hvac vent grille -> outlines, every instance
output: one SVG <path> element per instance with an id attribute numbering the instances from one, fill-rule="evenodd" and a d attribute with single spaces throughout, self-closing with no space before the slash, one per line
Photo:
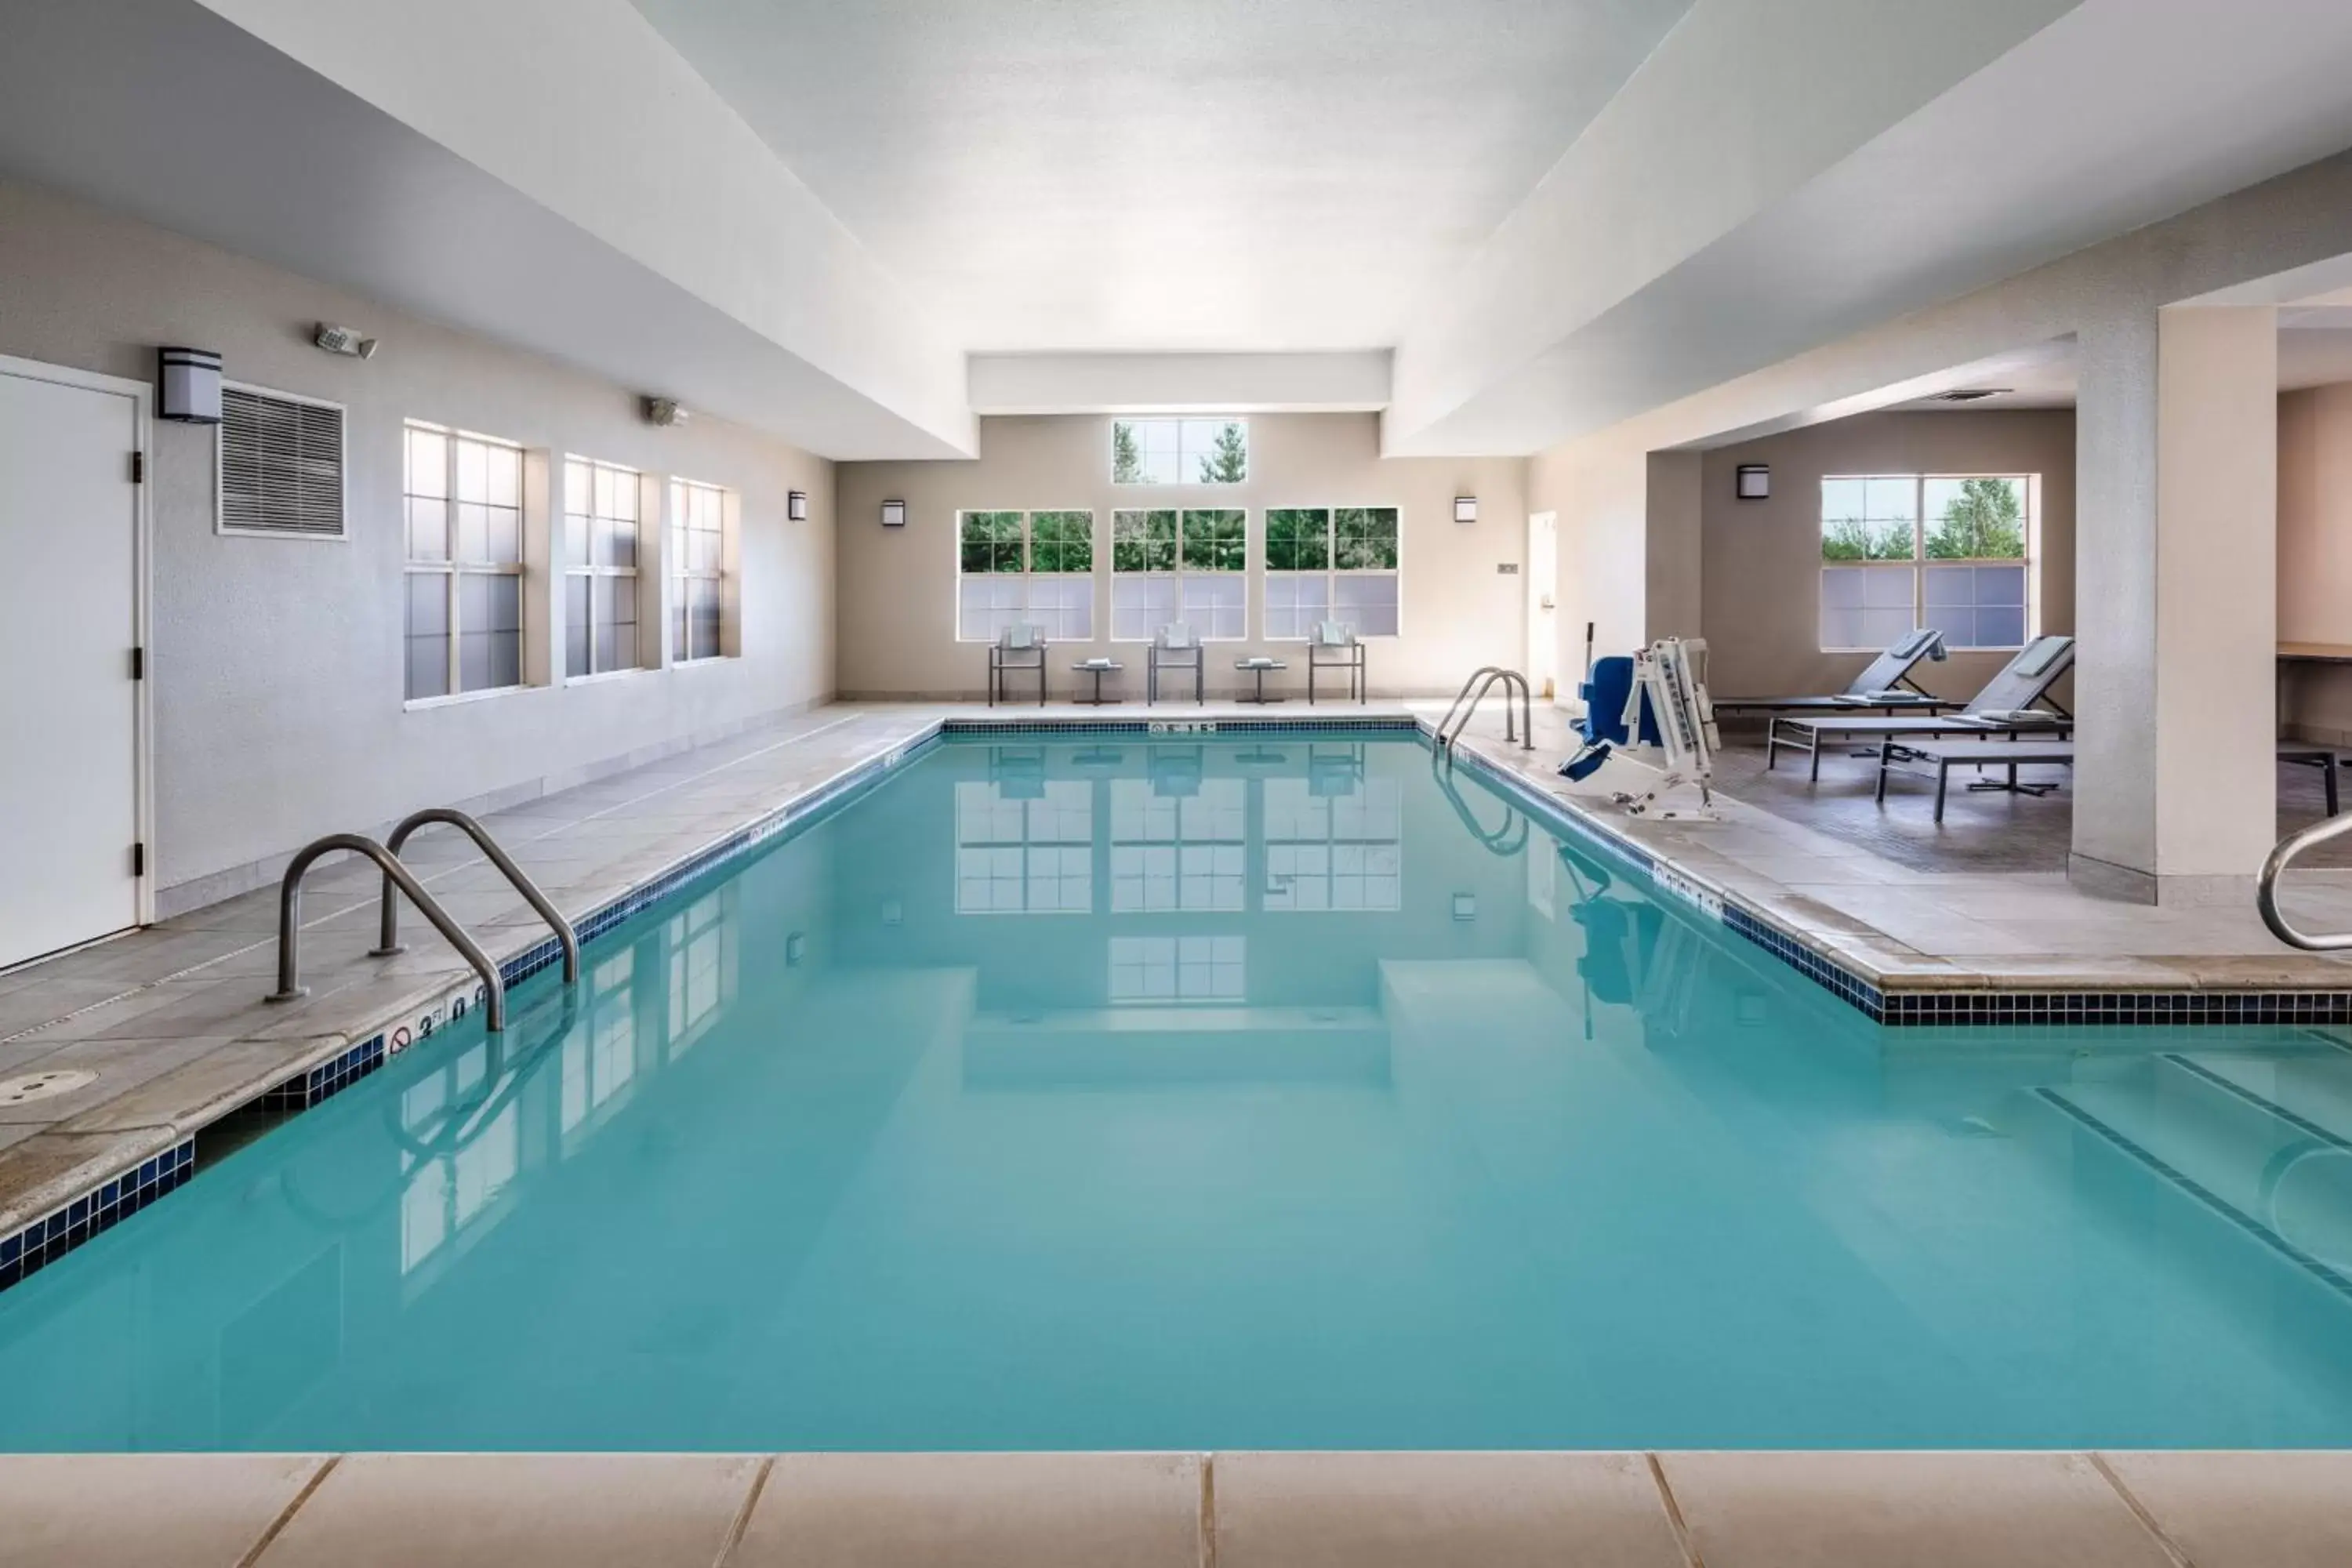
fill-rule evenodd
<path id="1" fill-rule="evenodd" d="M 340 538 L 344 536 L 344 410 L 339 405 L 232 387 L 224 388 L 220 443 L 221 529 L 225 531 L 297 537 Z"/>

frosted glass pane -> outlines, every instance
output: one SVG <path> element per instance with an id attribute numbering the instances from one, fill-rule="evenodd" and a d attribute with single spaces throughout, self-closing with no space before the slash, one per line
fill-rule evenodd
<path id="1" fill-rule="evenodd" d="M 1925 602 L 1931 610 L 1938 607 L 1972 605 L 1977 601 L 1977 584 L 1973 569 L 1966 566 L 1949 567 L 1930 566 L 1925 569 L 1924 579 Z"/>
<path id="2" fill-rule="evenodd" d="M 520 563 L 521 557 L 521 534 L 520 511 L 510 508 L 493 508 L 488 514 L 488 559 L 501 564 Z"/>
<path id="3" fill-rule="evenodd" d="M 447 502 L 436 499 L 412 499 L 407 501 L 408 516 L 408 553 L 411 560 L 436 561 L 447 560 L 449 544 Z"/>
<path id="4" fill-rule="evenodd" d="M 1907 616 L 1913 607 L 1914 580 L 1911 567 L 1864 571 L 1864 606 L 1874 610 L 1901 610 Z M 1910 629 L 1907 622 L 1903 630 Z"/>
<path id="5" fill-rule="evenodd" d="M 405 639 L 406 663 L 405 697 L 411 700 L 447 695 L 447 644 L 445 637 L 411 637 Z"/>
<path id="6" fill-rule="evenodd" d="M 1239 574 L 1220 574 L 1190 575 L 1182 579 L 1181 597 L 1182 616 L 1204 639 L 1236 640 L 1245 636 L 1244 595 L 1246 581 Z"/>
<path id="7" fill-rule="evenodd" d="M 457 558 L 465 562 L 482 563 L 489 561 L 489 515 L 488 507 L 479 504 L 462 502 L 457 506 Z"/>
<path id="8" fill-rule="evenodd" d="M 486 449 L 487 500 L 494 506 L 514 508 L 520 505 L 520 453 L 513 448 L 490 447 Z"/>
<path id="9" fill-rule="evenodd" d="M 1337 579 L 1333 618 L 1353 626 L 1359 637 L 1392 636 L 1398 634 L 1400 578 L 1386 574 L 1375 576 L 1341 576 Z"/>
<path id="10" fill-rule="evenodd" d="M 1979 607 L 1977 613 L 1977 646 L 1992 648 L 2021 647 L 2025 641 L 2025 617 L 2022 606 Z"/>
<path id="11" fill-rule="evenodd" d="M 2014 566 L 1982 566 L 1974 568 L 1976 601 L 1979 606 L 2015 606 L 2021 609 L 2025 602 L 2026 570 L 2021 564 Z"/>
<path id="12" fill-rule="evenodd" d="M 1174 578 L 1113 575 L 1112 584 L 1112 635 L 1117 641 L 1151 641 L 1160 627 L 1178 618 L 1176 585 Z"/>
<path id="13" fill-rule="evenodd" d="M 1849 567 L 1824 568 L 1822 574 L 1822 605 L 1825 613 L 1831 610 L 1859 609 L 1864 602 L 1864 569 Z"/>
<path id="14" fill-rule="evenodd" d="M 447 630 L 447 577 L 441 573 L 411 573 L 405 578 L 406 601 L 405 631 L 411 637 L 444 636 Z"/>
<path id="15" fill-rule="evenodd" d="M 594 488 L 592 465 L 577 459 L 570 459 L 565 464 L 565 510 L 568 514 L 585 515 L 592 510 Z"/>
<path id="16" fill-rule="evenodd" d="M 488 500 L 488 453 L 480 443 L 460 439 L 457 444 L 457 497 L 459 500 L 480 503 Z"/>
<path id="17" fill-rule="evenodd" d="M 576 677 L 592 673 L 589 658 L 590 642 L 590 593 L 592 578 L 573 575 L 566 580 L 565 633 L 567 674 Z"/>
<path id="18" fill-rule="evenodd" d="M 1906 606 L 1901 610 L 1866 609 L 1863 612 L 1862 637 L 1858 646 L 1864 647 L 1882 647 L 1902 638 L 1914 629 L 1914 616 L 1910 607 Z"/>
<path id="19" fill-rule="evenodd" d="M 1859 608 L 1835 607 L 1824 605 L 1822 616 L 1821 644 L 1824 649 L 1843 649 L 1858 647 L 1863 644 L 1862 625 L 1863 613 Z"/>
<path id="20" fill-rule="evenodd" d="M 447 490 L 448 438 L 437 433 L 412 429 L 408 432 L 406 489 L 409 494 L 425 497 L 446 498 Z"/>

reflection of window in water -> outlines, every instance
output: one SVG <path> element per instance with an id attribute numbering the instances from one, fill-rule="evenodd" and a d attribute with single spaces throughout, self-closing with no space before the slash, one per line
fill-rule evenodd
<path id="1" fill-rule="evenodd" d="M 404 1147 L 400 1157 L 405 1179 L 401 1208 L 402 1272 L 409 1272 L 428 1259 L 490 1205 L 519 1170 L 520 1142 L 517 1103 L 503 1093 L 510 1073 L 486 1086 L 490 1047 L 487 1042 L 404 1090 L 401 1104 L 401 1121 L 409 1138 L 446 1151 L 428 1155 Z"/>
<path id="2" fill-rule="evenodd" d="M 1245 877 L 1246 784 L 1243 779 L 1201 779 L 1192 794 L 1160 792 L 1149 780 L 1111 780 L 1111 904 L 1115 913 L 1181 910 L 1237 911 L 1244 907 Z"/>
<path id="3" fill-rule="evenodd" d="M 1175 937 L 1116 937 L 1109 940 L 1109 999 L 1123 1004 L 1175 1001 L 1242 1001 L 1245 994 L 1245 937 L 1204 935 Z"/>
<path id="4" fill-rule="evenodd" d="M 957 863 L 956 907 L 958 913 L 1088 912 L 1092 907 L 1093 784 L 1087 780 L 961 781 L 956 785 Z"/>
<path id="5" fill-rule="evenodd" d="M 1395 910 L 1401 907 L 1401 798 L 1397 780 L 1374 777 L 1359 781 L 1349 794 L 1319 794 L 1310 780 L 1275 777 L 1265 781 L 1265 889 L 1264 907 L 1270 910 Z"/>
<path id="6" fill-rule="evenodd" d="M 726 897 L 723 889 L 697 901 L 669 922 L 668 1042 L 673 1058 L 690 1046 L 718 1014 L 724 1000 L 729 979 L 729 951 L 733 931 L 726 917 Z"/>
<path id="7" fill-rule="evenodd" d="M 571 1132 L 635 1077 L 636 1068 L 634 984 L 635 949 L 625 949 L 596 965 L 589 975 L 590 992 L 583 1022 L 564 1042 L 562 1063 L 561 1128 Z"/>

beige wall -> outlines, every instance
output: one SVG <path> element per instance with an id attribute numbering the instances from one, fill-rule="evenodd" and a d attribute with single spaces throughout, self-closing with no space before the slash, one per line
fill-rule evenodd
<path id="1" fill-rule="evenodd" d="M 300 844 L 327 831 L 372 829 L 421 805 L 515 797 L 822 700 L 832 691 L 833 465 L 773 439 L 711 419 L 664 431 L 643 423 L 634 391 L 400 313 L 310 280 L 22 184 L 0 182 L 0 353 L 152 383 L 159 343 L 221 350 L 231 379 L 346 404 L 349 539 L 333 542 L 217 536 L 213 431 L 159 421 L 152 447 L 151 662 L 160 903 L 164 911 L 251 885 Z M 569 452 L 730 487 L 740 501 L 741 658 L 411 710 L 403 694 L 402 422 L 410 416 L 471 428 L 558 454 Z M 383 340 L 370 362 L 328 355 L 309 342 L 318 321 L 349 321 Z M 811 494 L 810 521 L 785 521 L 790 489 Z M 527 628 L 562 667 L 553 626 Z"/>
<path id="2" fill-rule="evenodd" d="M 1820 481 L 1826 473 L 2022 473 L 2040 476 L 2036 552 L 2041 631 L 2069 632 L 2074 629 L 2074 421 L 2071 410 L 1874 414 L 1828 423 L 1709 452 L 1703 466 L 1702 628 L 1709 644 L 1711 689 L 1718 698 L 1837 691 L 1868 662 L 1869 656 L 1819 650 Z M 1971 696 L 2006 660 L 2000 653 L 1962 653 L 1916 671 L 1920 683 L 1944 696 Z M 1769 465 L 1772 494 L 1767 501 L 1737 500 L 1734 470 L 1741 463 Z"/>
<path id="3" fill-rule="evenodd" d="M 1520 458 L 1381 459 L 1376 415 L 1251 415 L 1250 480 L 1239 486 L 1150 488 L 1111 485 L 1108 416 L 990 417 L 982 421 L 981 458 L 969 462 L 840 464 L 837 681 L 844 696 L 978 696 L 984 688 L 984 647 L 955 639 L 957 513 L 961 510 L 1091 509 L 1097 516 L 1096 642 L 1057 646 L 1051 676 L 1056 693 L 1073 689 L 1069 661 L 1098 652 L 1130 662 L 1127 690 L 1139 696 L 1142 648 L 1109 642 L 1108 530 L 1114 508 L 1231 506 L 1249 510 L 1249 638 L 1211 647 L 1211 689 L 1238 690 L 1231 658 L 1260 650 L 1292 658 L 1291 686 L 1299 685 L 1304 647 L 1264 640 L 1260 572 L 1264 510 L 1289 506 L 1396 505 L 1401 515 L 1402 635 L 1372 641 L 1368 658 L 1374 692 L 1450 695 L 1476 666 L 1524 661 L 1525 581 L 1496 567 L 1522 563 L 1526 540 L 1525 463 Z M 885 530 L 878 520 L 885 498 L 908 502 L 908 526 Z M 1465 526 L 1451 521 L 1457 493 L 1479 498 L 1479 521 Z"/>
<path id="4" fill-rule="evenodd" d="M 2352 383 L 2285 394 L 2279 399 L 2278 630 L 2281 642 L 2352 646 Z M 2292 734 L 2342 744 L 2352 743 L 2352 667 L 2305 663 L 2284 664 L 2283 721 Z"/>

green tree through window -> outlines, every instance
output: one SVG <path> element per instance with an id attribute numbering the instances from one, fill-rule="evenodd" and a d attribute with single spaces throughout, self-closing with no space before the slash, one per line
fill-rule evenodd
<path id="1" fill-rule="evenodd" d="M 1958 492 L 1950 498 L 1925 540 L 1925 555 L 1936 560 L 2001 560 L 2021 558 L 2025 553 L 2023 515 L 2017 480 L 2000 478 L 1972 478 L 1960 480 Z"/>
<path id="2" fill-rule="evenodd" d="M 1246 439 L 1243 426 L 1228 421 L 1217 433 L 1213 450 L 1199 458 L 1200 481 L 1203 483 L 1238 483 L 1246 479 L 1247 465 Z"/>
<path id="3" fill-rule="evenodd" d="M 1141 455 L 1133 426 L 1126 422 L 1114 422 L 1112 426 L 1113 445 L 1113 482 L 1120 484 L 1140 484 L 1145 478 Z"/>

